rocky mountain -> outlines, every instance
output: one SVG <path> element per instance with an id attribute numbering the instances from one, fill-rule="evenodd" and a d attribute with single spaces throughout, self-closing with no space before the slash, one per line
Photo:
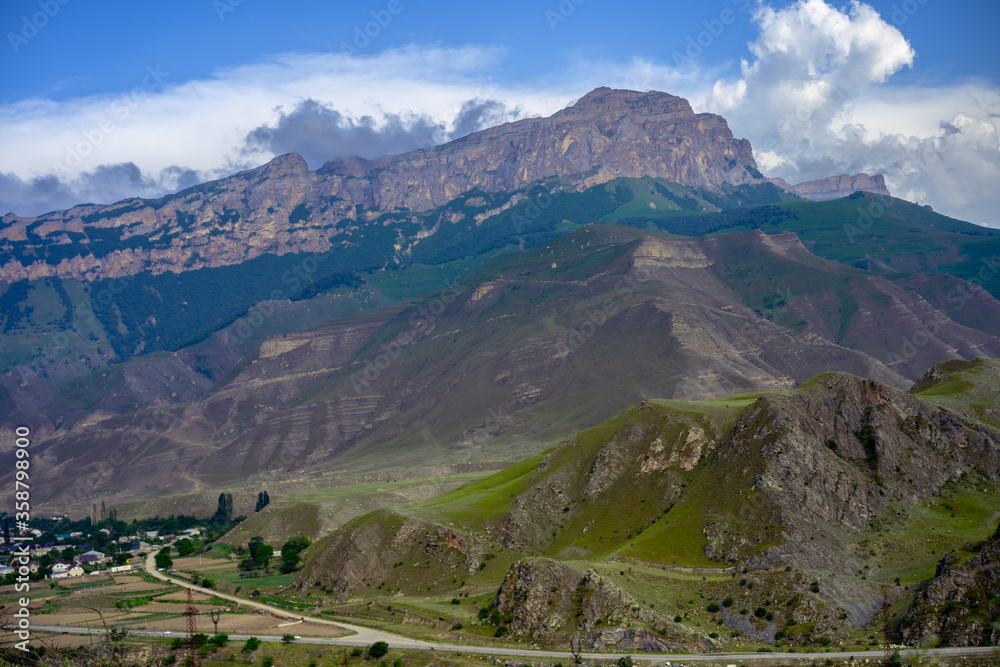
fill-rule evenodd
<path id="1" fill-rule="evenodd" d="M 1000 537 L 1000 525 L 995 534 L 986 539 L 949 553 L 938 562 L 933 579 L 922 588 L 913 605 L 901 619 L 901 638 L 910 645 L 925 646 L 939 642 L 951 646 L 986 646 L 1000 643 Z"/>
<path id="2" fill-rule="evenodd" d="M 788 191 L 807 199 L 814 201 L 826 201 L 846 197 L 856 192 L 867 192 L 887 196 L 891 195 L 881 174 L 870 176 L 864 173 L 854 175 L 843 174 L 792 185 L 780 178 L 773 178 L 767 179 L 772 183 Z"/>
<path id="3" fill-rule="evenodd" d="M 540 248 L 497 257 L 449 288 L 419 300 L 339 318 L 306 332 L 272 336 L 197 400 L 154 402 L 101 372 L 67 387 L 41 413 L 60 416 L 45 436 L 47 501 L 60 503 L 104 493 L 127 499 L 156 489 L 182 492 L 300 469 L 380 470 L 389 459 L 397 466 L 513 460 L 579 428 L 588 426 L 647 396 L 699 399 L 762 389 L 788 389 L 833 366 L 904 388 L 941 354 L 1000 355 L 1000 338 L 948 321 L 913 356 L 891 359 L 898 337 L 916 323 L 940 315 L 920 297 L 879 276 L 810 255 L 794 234 L 745 233 L 689 239 L 618 226 L 589 225 Z M 192 350 L 157 362 L 177 378 L 172 393 L 190 397 L 198 374 L 181 371 L 184 363 L 202 363 Z M 152 429 L 147 425 L 149 408 L 159 417 Z M 145 408 L 122 411 L 132 402 Z"/>
<path id="4" fill-rule="evenodd" d="M 128 199 L 109 206 L 83 205 L 30 219 L 9 214 L 0 219 L 0 283 L 56 277 L 96 280 L 144 273 L 179 272 L 237 264 L 265 254 L 312 253 L 356 245 L 373 226 L 385 224 L 384 212 L 400 212 L 392 227 L 400 252 L 455 221 L 444 215 L 428 224 L 408 214 L 440 207 L 469 191 L 512 192 L 539 181 L 557 178 L 565 189 L 579 190 L 620 177 L 657 177 L 688 186 L 710 188 L 763 182 L 746 139 L 735 140 L 724 118 L 711 114 L 695 114 L 687 100 L 664 93 L 647 93 L 599 88 L 551 117 L 527 119 L 484 130 L 442 146 L 372 160 L 352 159 L 333 161 L 313 173 L 298 154 L 281 155 L 264 166 L 155 200 Z"/>
<path id="5" fill-rule="evenodd" d="M 479 619 L 495 628 L 548 646 L 576 636 L 589 648 L 688 650 L 713 644 L 710 629 L 724 630 L 728 647 L 747 641 L 792 644 L 841 641 L 874 623 L 885 594 L 894 603 L 908 605 L 906 588 L 921 586 L 944 552 L 993 532 L 1000 477 L 1000 432 L 930 404 L 921 397 L 858 376 L 822 374 L 792 391 L 727 397 L 703 402 L 646 400 L 606 422 L 491 477 L 430 500 L 390 508 L 356 518 L 324 540 L 295 583 L 302 592 L 317 586 L 335 599 L 390 600 L 397 594 L 415 595 L 433 581 L 435 596 L 446 598 L 466 590 L 492 590 Z M 938 578 L 917 597 L 935 623 L 949 623 L 938 607 L 949 604 L 957 620 L 968 605 L 986 602 L 995 592 L 994 537 L 976 548 L 974 558 L 955 552 L 938 565 Z M 922 625 L 915 636 L 940 629 Z"/>

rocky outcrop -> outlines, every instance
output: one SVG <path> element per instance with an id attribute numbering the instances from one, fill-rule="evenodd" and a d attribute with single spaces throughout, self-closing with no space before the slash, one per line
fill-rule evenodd
<path id="1" fill-rule="evenodd" d="M 974 469 L 993 480 L 1000 478 L 1000 434 L 977 424 L 966 422 L 945 410 L 934 408 L 909 394 L 869 380 L 839 374 L 817 377 L 809 386 L 788 396 L 763 396 L 743 412 L 729 436 L 719 446 L 713 462 L 723 483 L 735 490 L 747 489 L 767 500 L 756 508 L 755 525 L 742 531 L 730 525 L 706 525 L 707 555 L 733 562 L 743 561 L 757 567 L 788 563 L 798 567 L 848 573 L 860 566 L 847 553 L 815 545 L 838 544 L 838 531 L 860 534 L 894 501 L 916 504 L 939 491 L 947 481 Z M 781 542 L 778 546 L 761 549 L 768 541 Z"/>
<path id="2" fill-rule="evenodd" d="M 913 605 L 903 618 L 901 625 L 902 638 L 908 645 L 923 646 L 939 640 L 945 646 L 980 646 L 1000 644 L 1000 545 L 1000 525 L 997 532 L 985 541 L 970 546 L 968 550 L 951 552 L 939 561 L 933 580 L 918 595 Z"/>
<path id="3" fill-rule="evenodd" d="M 435 148 L 369 160 L 355 158 L 331 162 L 312 173 L 298 154 L 278 156 L 266 165 L 155 200 L 129 199 L 107 206 L 87 204 L 29 219 L 9 214 L 0 219 L 0 283 L 57 276 L 87 280 L 122 277 L 142 272 L 178 272 L 240 263 L 264 254 L 306 253 L 356 245 L 372 225 L 393 225 L 401 239 L 400 248 L 421 241 L 457 218 L 447 213 L 424 229 L 409 213 L 442 207 L 468 191 L 509 192 L 546 179 L 559 178 L 563 188 L 580 190 L 621 177 L 656 177 L 691 186 L 708 188 L 762 182 L 748 141 L 734 138 L 722 116 L 695 113 L 686 99 L 659 92 L 644 93 L 600 88 L 581 98 L 576 104 L 547 118 L 531 118 L 491 128 Z M 379 215 L 390 210 L 399 214 L 388 220 Z"/>
<path id="4" fill-rule="evenodd" d="M 686 99 L 659 92 L 640 92 L 599 88 L 584 96 L 576 104 L 549 117 L 526 119 L 485 130 L 433 149 L 371 160 L 355 159 L 328 162 L 317 173 L 338 181 L 353 202 L 363 202 L 381 210 L 399 207 L 422 210 L 442 205 L 473 188 L 489 191 L 512 191 L 537 181 L 555 177 L 570 177 L 581 189 L 622 177 L 655 176 L 688 186 L 715 188 L 723 184 L 735 185 L 762 181 L 748 141 L 734 138 L 724 118 L 713 114 L 695 114 Z"/>
<path id="5" fill-rule="evenodd" d="M 846 197 L 856 192 L 869 192 L 882 195 L 891 196 L 885 184 L 884 177 L 880 174 L 870 176 L 864 173 L 854 175 L 843 174 L 792 185 L 780 178 L 772 178 L 767 180 L 781 188 L 807 199 L 814 201 L 824 201 Z"/>
<path id="6" fill-rule="evenodd" d="M 508 569 L 493 606 L 513 635 L 540 640 L 553 636 L 575 635 L 586 649 L 665 651 L 690 650 L 698 645 L 697 638 L 670 631 L 655 613 L 616 585 L 592 570 L 582 573 L 560 562 L 542 558 L 531 558 L 516 562 Z M 653 626 L 663 630 L 662 634 L 652 632 Z"/>

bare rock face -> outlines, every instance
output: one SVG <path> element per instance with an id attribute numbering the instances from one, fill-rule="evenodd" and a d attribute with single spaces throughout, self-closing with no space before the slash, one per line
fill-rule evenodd
<path id="1" fill-rule="evenodd" d="M 780 178 L 770 178 L 770 182 L 788 191 L 813 201 L 824 201 L 842 198 L 859 191 L 891 196 L 885 184 L 884 177 L 880 174 L 870 176 L 864 173 L 853 175 L 843 174 L 792 185 Z"/>
<path id="2" fill-rule="evenodd" d="M 318 173 L 340 180 L 352 199 L 382 209 L 401 207 L 419 210 L 440 206 L 474 187 L 487 191 L 514 190 L 533 182 L 557 176 L 572 176 L 581 189 L 622 177 L 659 177 L 693 187 L 760 182 L 749 141 L 734 139 L 724 118 L 711 114 L 695 114 L 686 99 L 659 92 L 644 93 L 600 88 L 581 98 L 576 104 L 547 118 L 527 119 L 491 128 L 430 150 L 371 160 L 338 160 L 323 166 Z"/>
<path id="3" fill-rule="evenodd" d="M 925 645 L 939 639 L 944 645 L 965 646 L 996 645 L 1000 640 L 1000 629 L 996 626 L 1000 614 L 1000 526 L 997 532 L 985 541 L 971 546 L 970 552 L 951 552 L 938 563 L 934 579 L 920 593 L 911 608 L 904 617 L 901 626 L 902 639 L 910 645 Z"/>
<path id="4" fill-rule="evenodd" d="M 745 410 L 727 438 L 719 446 L 713 462 L 722 469 L 727 461 L 733 468 L 722 476 L 733 489 L 757 492 L 766 498 L 753 531 L 742 533 L 722 524 L 706 526 L 707 555 L 762 568 L 784 562 L 799 567 L 847 573 L 858 567 L 851 556 L 828 549 L 816 549 L 815 544 L 837 544 L 837 530 L 857 534 L 866 531 L 870 519 L 885 512 L 891 499 L 915 504 L 938 491 L 948 481 L 974 468 L 995 481 L 1000 473 L 1000 440 L 997 433 L 927 404 L 909 394 L 877 383 L 844 374 L 817 377 L 809 389 L 786 396 L 763 396 Z M 771 539 L 782 544 L 760 551 L 760 544 Z"/>
<path id="5" fill-rule="evenodd" d="M 266 254 L 318 252 L 357 244 L 382 211 L 424 211 L 442 206 L 474 188 L 490 192 L 511 191 L 542 180 L 559 177 L 564 188 L 583 189 L 621 177 L 659 177 L 690 186 L 708 188 L 762 182 L 748 141 L 734 138 L 722 116 L 694 113 L 686 99 L 659 92 L 644 93 L 599 88 L 551 117 L 526 119 L 491 128 L 435 148 L 370 160 L 355 158 L 332 161 L 313 173 L 297 153 L 276 157 L 266 165 L 155 200 L 129 199 L 107 206 L 87 204 L 29 219 L 9 214 L 0 219 L 0 283 L 55 277 L 95 280 L 152 272 L 177 272 L 235 264 Z M 399 230 L 405 242 L 418 242 L 438 229 L 430 231 Z M 60 245 L 59 261 L 46 262 L 40 249 Z"/>
<path id="6" fill-rule="evenodd" d="M 632 625 L 666 627 L 654 612 L 592 569 L 584 575 L 563 563 L 543 558 L 529 558 L 514 563 L 508 570 L 493 605 L 513 635 L 539 640 L 562 633 L 575 634 L 585 648 L 592 650 L 608 649 L 665 651 L 690 650 L 698 644 L 695 637 L 678 635 L 672 631 L 659 635 L 644 627 L 624 627 Z"/>

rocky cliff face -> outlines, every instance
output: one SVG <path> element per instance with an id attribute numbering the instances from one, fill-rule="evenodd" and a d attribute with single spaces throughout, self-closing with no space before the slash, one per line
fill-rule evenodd
<path id="1" fill-rule="evenodd" d="M 528 119 L 491 128 L 430 150 L 369 160 L 354 159 L 330 162 L 317 172 L 339 184 L 350 200 L 380 209 L 403 207 L 419 211 L 438 206 L 475 187 L 487 191 L 512 191 L 539 180 L 569 176 L 576 187 L 585 188 L 620 177 L 658 177 L 694 187 L 760 182 L 749 141 L 734 138 L 724 118 L 713 114 L 695 114 L 686 99 L 659 92 L 642 93 L 600 88 L 581 98 L 576 104 L 547 118 Z"/>
<path id="2" fill-rule="evenodd" d="M 951 552 L 938 563 L 934 578 L 920 593 L 900 624 L 903 641 L 912 645 L 926 645 L 937 640 L 948 646 L 974 646 L 997 645 L 1000 641 L 1000 525 L 997 532 L 990 538 L 965 550 Z"/>
<path id="3" fill-rule="evenodd" d="M 861 534 L 871 527 L 871 521 L 901 503 L 915 505 L 941 490 L 949 479 L 955 479 L 974 468 L 995 482 L 1000 474 L 1000 434 L 927 404 L 909 394 L 869 381 L 842 374 L 817 377 L 807 391 L 798 391 L 790 396 L 765 396 L 746 409 L 727 438 L 719 445 L 713 462 L 727 487 L 751 489 L 772 511 L 781 528 L 758 526 L 742 533 L 731 526 L 706 526 L 707 553 L 731 562 L 747 561 L 763 566 L 787 563 L 799 567 L 850 573 L 864 564 L 870 554 L 819 548 L 815 544 L 838 544 L 843 533 Z M 778 545 L 761 551 L 760 544 L 771 538 L 782 542 Z"/>
<path id="4" fill-rule="evenodd" d="M 518 562 L 509 567 L 492 607 L 500 613 L 500 622 L 506 624 L 513 635 L 539 640 L 563 634 L 574 635 L 585 649 L 592 650 L 655 651 L 659 652 L 705 650 L 711 647 L 710 640 L 671 630 L 666 619 L 660 618 L 655 612 L 591 569 L 584 574 L 560 562 L 542 558 L 530 558 Z M 661 632 L 657 633 L 644 626 L 655 625 Z M 632 623 L 644 627 L 631 628 Z"/>
<path id="5" fill-rule="evenodd" d="M 823 201 L 842 198 L 859 191 L 889 196 L 890 193 L 885 184 L 884 177 L 880 174 L 873 176 L 863 173 L 855 175 L 843 174 L 792 185 L 780 178 L 767 179 L 772 183 L 788 191 L 813 201 Z"/>
<path id="6" fill-rule="evenodd" d="M 131 275 L 142 271 L 175 272 L 240 263 L 265 253 L 314 252 L 360 243 L 367 227 L 395 223 L 404 241 L 418 242 L 440 229 L 409 229 L 406 211 L 418 212 L 440 207 L 472 189 L 494 192 L 512 191 L 545 179 L 562 178 L 560 188 L 581 189 L 622 177 L 658 176 L 685 185 L 707 188 L 761 182 L 748 141 L 734 138 L 724 118 L 710 114 L 695 114 L 687 100 L 660 92 L 641 93 L 600 88 L 551 117 L 527 119 L 484 130 L 439 147 L 371 160 L 356 159 L 332 161 L 313 173 L 298 154 L 282 155 L 261 167 L 156 200 L 128 199 L 109 206 L 83 205 L 31 219 L 7 214 L 0 221 L 0 283 L 56 276 L 90 280 Z M 393 221 L 379 219 L 380 212 L 402 211 Z"/>

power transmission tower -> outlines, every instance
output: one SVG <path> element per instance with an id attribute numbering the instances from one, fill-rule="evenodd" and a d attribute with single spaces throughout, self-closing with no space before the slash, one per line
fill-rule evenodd
<path id="1" fill-rule="evenodd" d="M 190 660 L 193 667 L 200 667 L 200 657 L 198 654 L 198 649 L 195 637 L 197 633 L 197 626 L 196 619 L 197 611 L 193 603 L 192 590 L 187 587 L 187 604 L 185 610 L 186 621 L 188 637 L 190 645 Z"/>

